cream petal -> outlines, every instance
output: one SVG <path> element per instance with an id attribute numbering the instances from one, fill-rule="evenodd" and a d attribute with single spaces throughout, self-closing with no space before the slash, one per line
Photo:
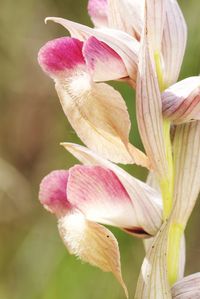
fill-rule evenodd
<path id="1" fill-rule="evenodd" d="M 164 74 L 164 79 L 166 88 L 177 81 L 182 63 L 186 45 L 187 37 L 187 27 L 182 13 L 176 0 L 168 0 L 166 3 L 166 19 L 164 27 L 162 46 L 162 50 L 165 67 Z"/>
<path id="2" fill-rule="evenodd" d="M 141 33 L 143 24 L 144 14 L 144 0 L 108 0 L 108 11 L 107 13 L 108 17 L 109 25 L 111 28 L 115 28 L 123 31 L 129 34 L 139 40 L 140 38 Z"/>
<path id="3" fill-rule="evenodd" d="M 72 126 L 82 141 L 90 148 L 104 157 L 118 163 L 137 163 L 146 166 L 148 165 L 148 160 L 145 155 L 138 150 L 134 158 L 129 150 L 129 143 L 128 138 L 130 127 L 130 122 L 129 117 L 125 103 L 120 94 L 112 87 L 103 83 L 90 83 L 88 76 L 84 73 L 68 79 L 68 81 L 60 82 L 56 82 L 56 89 L 58 93 L 63 110 Z"/>
<path id="4" fill-rule="evenodd" d="M 176 124 L 187 122 L 194 120 L 200 120 L 200 75 L 195 77 L 190 77 L 183 80 L 173 85 L 164 91 L 162 95 L 163 112 L 164 116 L 172 121 Z"/>
<path id="5" fill-rule="evenodd" d="M 128 76 L 127 71 L 123 62 L 120 56 L 111 48 L 108 45 L 92 36 L 84 42 L 83 53 L 88 68 L 91 74 L 93 79 L 95 82 L 100 81 L 104 81 L 120 79 Z"/>
<path id="6" fill-rule="evenodd" d="M 90 16 L 92 20 L 92 21 L 96 27 L 101 27 L 108 26 L 108 15 L 107 17 L 108 4 L 107 0 L 89 0 L 88 3 L 88 13 Z"/>
<path id="7" fill-rule="evenodd" d="M 125 171 L 116 165 L 100 157 L 88 149 L 82 146 L 70 143 L 63 143 L 62 145 L 73 155 L 85 165 L 99 165 L 107 168 L 113 171 L 120 181 L 126 190 L 133 203 L 137 221 L 138 219 L 138 227 L 142 227 L 149 235 L 153 235 L 156 233 L 162 222 L 162 201 L 160 195 L 153 189 L 143 182 L 138 180 L 130 175 Z"/>
<path id="8" fill-rule="evenodd" d="M 112 233 L 106 228 L 96 223 L 86 220 L 82 213 L 75 212 L 74 213 L 68 214 L 64 217 L 60 218 L 58 222 L 58 227 L 60 235 L 65 245 L 71 254 L 75 255 L 83 261 L 97 267 L 106 272 L 112 272 L 118 281 L 122 286 L 124 290 L 127 297 L 128 297 L 128 293 L 122 277 L 121 271 L 120 254 L 118 244 L 116 239 Z"/>
<path id="9" fill-rule="evenodd" d="M 199 299 L 200 297 L 200 273 L 196 273 L 185 277 L 181 280 L 174 284 L 174 285 L 172 288 L 172 298 L 175 299 Z"/>
<path id="10" fill-rule="evenodd" d="M 121 31 L 107 28 L 104 28 L 100 30 L 94 29 L 65 19 L 53 17 L 50 17 L 45 20 L 46 22 L 50 20 L 55 22 L 65 27 L 69 31 L 71 35 L 81 40 L 86 40 L 88 37 L 93 36 L 102 41 L 112 48 L 122 59 L 124 63 L 128 73 L 129 77 L 133 80 L 134 84 L 136 80 L 137 70 L 138 57 L 139 45 L 138 41 L 129 35 Z"/>

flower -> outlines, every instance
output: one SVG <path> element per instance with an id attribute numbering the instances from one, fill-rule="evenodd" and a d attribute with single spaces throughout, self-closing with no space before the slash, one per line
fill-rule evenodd
<path id="1" fill-rule="evenodd" d="M 146 167 L 150 167 L 148 159 L 141 151 L 129 143 L 130 120 L 125 102 L 119 93 L 112 87 L 106 84 L 97 82 L 103 80 L 110 80 L 123 78 L 128 76 L 126 68 L 119 54 L 103 42 L 94 37 L 90 37 L 84 42 L 74 38 L 64 37 L 49 42 L 39 51 L 39 62 L 44 71 L 55 81 L 55 85 L 63 110 L 72 126 L 84 143 L 90 148 L 100 154 L 104 157 L 118 163 L 136 163 Z"/>
<path id="2" fill-rule="evenodd" d="M 62 239 L 70 253 L 74 254 L 84 261 L 88 262 L 93 265 L 97 266 L 104 271 L 112 271 L 127 293 L 121 274 L 120 257 L 118 245 L 117 241 L 112 233 L 106 228 L 100 225 L 99 223 L 118 227 L 129 233 L 141 238 L 149 237 L 155 234 L 161 225 L 162 217 L 162 206 L 159 194 L 153 189 L 146 184 L 136 179 L 117 166 L 98 156 L 86 148 L 78 145 L 65 143 L 64 147 L 70 151 L 76 157 L 86 165 L 77 165 L 67 170 L 61 170 L 53 171 L 43 179 L 40 185 L 39 197 L 40 201 L 44 207 L 58 218 L 58 228 Z"/>

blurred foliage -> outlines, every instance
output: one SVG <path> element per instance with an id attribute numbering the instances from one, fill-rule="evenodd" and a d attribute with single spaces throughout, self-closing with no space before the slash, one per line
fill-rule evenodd
<path id="1" fill-rule="evenodd" d="M 52 82 L 43 74 L 37 63 L 37 51 L 47 40 L 67 34 L 64 29 L 52 23 L 45 25 L 43 21 L 46 16 L 60 16 L 91 25 L 89 18 L 86 11 L 87 1 L 75 0 L 1 0 L 0 21 L 0 63 L 1 67 L 0 86 L 0 221 L 0 299 L 79 299 L 83 298 L 92 299 L 118 299 L 123 298 L 123 292 L 111 274 L 105 274 L 94 268 L 81 263 L 67 253 L 58 235 L 56 227 L 56 220 L 39 205 L 37 197 L 39 183 L 42 177 L 53 169 L 67 168 L 74 164 L 75 160 L 58 145 L 62 141 L 78 141 L 61 110 Z M 188 1 L 182 0 L 180 4 L 183 10 L 189 29 L 188 45 L 180 78 L 193 75 L 198 75 L 200 70 L 200 55 L 199 15 L 200 9 L 199 0 Z M 122 269 L 131 295 L 133 295 L 144 253 L 142 242 L 131 237 L 117 230 L 113 230 L 119 241 L 122 258 Z M 187 228 L 187 262 L 186 273 L 191 273 L 200 270 L 200 256 L 199 219 L 200 206 L 198 203 Z M 136 145 L 141 146 L 135 122 L 134 103 L 134 94 L 130 89 L 119 83 L 117 87 L 126 99 L 133 123 L 132 127 L 131 138 Z M 128 166 L 126 169 L 143 180 L 147 174 L 137 167 Z"/>

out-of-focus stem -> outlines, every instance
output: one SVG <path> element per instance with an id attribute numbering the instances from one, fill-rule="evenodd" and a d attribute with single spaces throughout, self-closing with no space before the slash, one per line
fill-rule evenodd
<path id="1" fill-rule="evenodd" d="M 171 223 L 170 226 L 168 237 L 167 259 L 168 271 L 168 278 L 170 286 L 171 286 L 177 281 L 178 277 L 180 261 L 180 257 L 181 241 L 184 231 L 184 227 L 181 224 L 177 223 Z"/>

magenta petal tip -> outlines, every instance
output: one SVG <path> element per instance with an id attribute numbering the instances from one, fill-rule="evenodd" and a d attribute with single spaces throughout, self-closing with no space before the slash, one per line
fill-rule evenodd
<path id="1" fill-rule="evenodd" d="M 70 203 L 68 202 L 66 192 L 69 173 L 65 170 L 57 170 L 53 171 L 43 178 L 40 185 L 39 195 L 39 199 L 41 203 L 46 209 L 52 213 L 57 215 L 61 215 L 65 213 L 70 207 Z"/>
<path id="2" fill-rule="evenodd" d="M 79 41 L 78 39 L 67 37 L 63 37 L 61 38 L 55 39 L 46 43 L 40 50 L 38 56 L 38 60 L 40 65 L 44 71 L 50 74 L 54 75 L 58 73 L 59 72 L 72 69 L 78 65 L 83 64 L 85 64 L 84 58 L 82 54 L 82 52 L 83 42 Z"/>

